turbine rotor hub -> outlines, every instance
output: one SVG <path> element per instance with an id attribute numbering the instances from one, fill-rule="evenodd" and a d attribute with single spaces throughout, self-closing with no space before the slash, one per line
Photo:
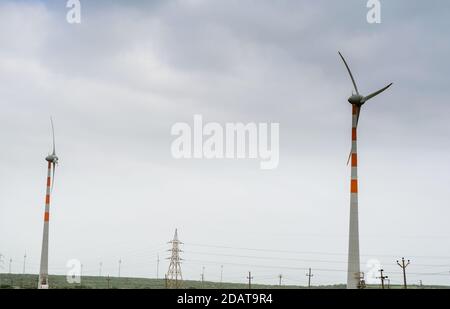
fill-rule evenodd
<path id="1" fill-rule="evenodd" d="M 58 157 L 54 154 L 50 155 L 45 158 L 46 161 L 52 163 L 56 163 L 54 164 L 58 163 Z"/>
<path id="2" fill-rule="evenodd" d="M 348 98 L 348 102 L 353 105 L 354 104 L 358 105 L 360 106 L 364 104 L 364 100 L 363 102 L 364 97 L 362 95 L 358 94 L 355 94 Z"/>

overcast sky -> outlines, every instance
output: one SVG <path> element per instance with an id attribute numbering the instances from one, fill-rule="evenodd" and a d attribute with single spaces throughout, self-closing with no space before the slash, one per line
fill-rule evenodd
<path id="1" fill-rule="evenodd" d="M 395 260 L 404 256 L 413 261 L 408 268 L 410 283 L 450 284 L 450 121 L 449 83 L 450 65 L 450 4 L 446 1 L 382 1 L 382 24 L 366 23 L 366 1 L 222 0 L 167 0 L 163 1 L 82 1 L 82 24 L 67 24 L 65 1 L 0 1 L 0 141 L 0 251 L 5 272 L 12 257 L 12 272 L 22 272 L 23 254 L 27 253 L 27 272 L 38 273 L 41 249 L 47 155 L 51 149 L 50 115 L 54 116 L 59 164 L 51 208 L 49 273 L 65 274 L 67 261 L 74 258 L 84 263 L 84 274 L 97 275 L 101 260 L 104 274 L 117 275 L 118 259 L 122 259 L 122 276 L 156 277 L 156 255 L 165 258 L 176 227 L 184 244 L 184 278 L 198 280 L 205 265 L 205 280 L 220 280 L 220 265 L 224 265 L 224 281 L 244 282 L 249 269 L 258 283 L 276 283 L 281 272 L 289 284 L 306 284 L 305 269 L 313 267 L 313 284 L 345 283 L 348 236 L 350 168 L 345 165 L 350 148 L 351 106 L 347 101 L 353 87 L 337 52 L 345 54 L 362 93 L 368 94 L 393 81 L 395 86 L 364 106 L 359 125 L 360 237 L 362 271 L 369 272 L 366 263 L 373 258 L 380 261 L 394 284 L 402 279 Z M 205 122 L 280 122 L 280 163 L 276 170 L 260 171 L 258 160 L 174 160 L 170 152 L 172 125 L 178 122 L 192 123 L 194 114 L 201 114 Z M 160 276 L 167 271 L 167 260 L 160 263 Z"/>

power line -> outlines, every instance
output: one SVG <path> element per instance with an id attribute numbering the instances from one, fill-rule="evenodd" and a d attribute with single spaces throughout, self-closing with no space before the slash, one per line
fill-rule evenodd
<path id="1" fill-rule="evenodd" d="M 226 262 L 220 261 L 200 260 L 188 259 L 183 259 L 187 263 L 199 263 L 203 264 L 205 263 L 217 265 L 217 264 L 221 265 L 221 264 L 238 266 L 247 267 L 252 267 L 272 269 L 277 269 L 282 268 L 280 269 L 299 270 L 304 270 L 308 271 L 308 268 L 288 266 L 268 265 L 255 264 L 245 263 Z M 316 271 L 331 272 L 348 272 L 344 269 L 328 268 L 316 268 Z M 431 275 L 448 276 L 447 273 L 442 272 L 438 273 L 409 273 L 412 275 Z M 401 274 L 401 272 L 393 272 L 391 273 Z"/>
<path id="2" fill-rule="evenodd" d="M 250 251 L 273 252 L 285 253 L 302 254 L 309 254 L 328 255 L 347 256 L 348 253 L 325 252 L 323 251 L 303 251 L 285 250 L 273 249 L 259 248 L 237 247 L 230 246 L 214 245 L 205 244 L 191 243 L 186 243 L 185 245 L 195 246 L 200 247 L 205 247 L 223 249 L 230 249 Z M 443 259 L 450 259 L 450 256 L 428 256 L 421 255 L 417 256 L 411 256 L 417 258 L 422 258 Z M 374 256 L 391 258 L 396 256 L 395 255 L 379 254 L 372 253 L 368 254 L 361 254 L 361 256 L 365 256 L 372 257 Z"/>

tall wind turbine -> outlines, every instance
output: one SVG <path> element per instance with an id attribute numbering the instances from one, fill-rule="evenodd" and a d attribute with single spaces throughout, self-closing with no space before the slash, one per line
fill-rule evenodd
<path id="1" fill-rule="evenodd" d="M 359 241 L 358 212 L 358 184 L 357 161 L 357 130 L 361 109 L 364 104 L 390 87 L 392 83 L 381 89 L 369 95 L 364 96 L 359 93 L 355 80 L 349 67 L 346 61 L 340 52 L 338 52 L 345 65 L 352 81 L 356 93 L 352 92 L 352 96 L 347 100 L 352 106 L 352 143 L 350 155 L 347 164 L 351 161 L 350 212 L 349 237 L 348 262 L 347 283 L 347 289 L 355 289 L 360 287 L 360 281 L 361 277 L 360 266 Z"/>
<path id="2" fill-rule="evenodd" d="M 53 120 L 51 119 L 52 134 L 53 140 L 53 149 L 52 154 L 48 155 L 45 159 L 48 163 L 48 169 L 46 185 L 45 209 L 44 218 L 43 236 L 41 256 L 38 289 L 48 289 L 49 285 L 48 278 L 48 258 L 49 236 L 49 229 L 50 207 L 50 199 L 54 184 L 55 170 L 58 163 L 58 157 L 56 156 L 55 137 L 54 131 Z"/>

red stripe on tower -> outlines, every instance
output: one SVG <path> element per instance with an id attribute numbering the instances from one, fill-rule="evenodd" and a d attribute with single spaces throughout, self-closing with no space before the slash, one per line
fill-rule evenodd
<path id="1" fill-rule="evenodd" d="M 357 167 L 357 155 L 356 153 L 352 153 L 351 162 L 351 166 L 353 167 Z"/>
<path id="2" fill-rule="evenodd" d="M 355 178 L 354 180 L 351 180 L 351 193 L 358 193 L 358 182 Z"/>

